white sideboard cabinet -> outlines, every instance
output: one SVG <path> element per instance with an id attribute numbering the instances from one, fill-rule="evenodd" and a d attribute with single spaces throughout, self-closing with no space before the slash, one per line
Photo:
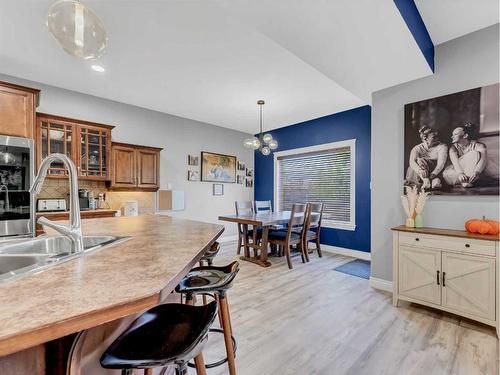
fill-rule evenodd
<path id="1" fill-rule="evenodd" d="M 396 307 L 400 299 L 432 307 L 459 315 L 496 327 L 498 337 L 500 328 L 499 319 L 499 302 L 500 298 L 499 277 L 500 271 L 499 236 L 469 234 L 465 231 L 430 228 L 409 228 L 401 226 L 393 229 L 393 302 Z"/>

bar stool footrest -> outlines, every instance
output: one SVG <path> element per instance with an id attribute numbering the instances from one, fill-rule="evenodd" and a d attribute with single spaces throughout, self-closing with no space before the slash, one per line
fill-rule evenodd
<path id="1" fill-rule="evenodd" d="M 226 363 L 228 359 L 226 357 L 218 361 L 211 363 L 206 363 L 204 367 L 208 369 L 218 367 Z M 233 344 L 233 352 L 235 358 L 236 356 L 237 344 L 235 339 L 233 335 L 231 335 L 231 339 Z M 211 328 L 210 327 L 209 332 L 213 332 L 222 333 L 223 335 L 223 330 L 219 328 Z M 192 368 L 195 368 L 195 364 L 190 362 L 189 361 L 188 366 Z"/>

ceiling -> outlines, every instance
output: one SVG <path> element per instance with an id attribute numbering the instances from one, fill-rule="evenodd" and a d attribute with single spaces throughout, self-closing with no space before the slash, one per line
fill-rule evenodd
<path id="1" fill-rule="evenodd" d="M 437 45 L 492 25 L 499 22 L 499 0 L 414 0 L 435 46 Z"/>
<path id="2" fill-rule="evenodd" d="M 82 0 L 100 16 L 107 28 L 109 39 L 108 52 L 97 62 L 107 70 L 100 74 L 90 69 L 90 64 L 67 55 L 49 34 L 45 25 L 47 10 L 53 0 L 5 0 L 0 2 L 0 73 L 14 76 L 250 133 L 258 131 L 258 99 L 266 100 L 264 111 L 265 129 L 281 127 L 368 104 L 373 91 L 433 74 L 392 0 L 344 0 L 311 2 L 300 0 L 136 0 Z"/>

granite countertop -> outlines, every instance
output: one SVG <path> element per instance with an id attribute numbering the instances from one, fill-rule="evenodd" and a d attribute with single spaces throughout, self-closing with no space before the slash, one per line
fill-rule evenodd
<path id="1" fill-rule="evenodd" d="M 2 356 L 141 311 L 156 305 L 164 296 L 172 291 L 184 275 L 197 263 L 204 252 L 223 232 L 224 226 L 155 215 L 88 219 L 82 222 L 83 235 L 100 235 L 133 236 L 130 240 L 112 245 L 47 269 L 42 272 L 0 284 L 0 356 Z"/>

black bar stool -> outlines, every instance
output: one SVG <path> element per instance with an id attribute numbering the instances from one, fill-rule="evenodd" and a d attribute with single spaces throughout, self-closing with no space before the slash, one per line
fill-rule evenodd
<path id="1" fill-rule="evenodd" d="M 212 266 L 213 262 L 213 260 L 216 256 L 218 253 L 220 249 L 220 245 L 218 242 L 214 242 L 210 248 L 211 249 L 207 250 L 200 260 L 200 266 L 204 266 L 203 262 L 207 262 L 208 266 Z"/>
<path id="2" fill-rule="evenodd" d="M 165 304 L 157 306 L 140 315 L 109 347 L 102 355 L 100 359 L 101 367 L 109 369 L 122 369 L 122 375 L 130 375 L 133 369 L 145 369 L 144 374 L 152 374 L 152 368 L 175 366 L 177 375 L 187 375 L 187 363 L 194 358 L 197 363 L 197 375 L 206 375 L 203 359 L 201 351 L 208 338 L 208 333 L 217 313 L 217 305 L 215 301 L 209 304 L 201 306 L 191 306 L 180 304 Z"/>
<path id="3" fill-rule="evenodd" d="M 236 375 L 235 356 L 235 342 L 233 337 L 227 298 L 226 291 L 231 287 L 236 275 L 239 271 L 239 263 L 235 261 L 225 267 L 207 266 L 193 268 L 179 284 L 175 289 L 177 293 L 185 294 L 186 304 L 193 304 L 195 295 L 204 295 L 209 293 L 213 294 L 219 306 L 219 316 L 224 337 L 229 371 L 229 375 Z"/>

